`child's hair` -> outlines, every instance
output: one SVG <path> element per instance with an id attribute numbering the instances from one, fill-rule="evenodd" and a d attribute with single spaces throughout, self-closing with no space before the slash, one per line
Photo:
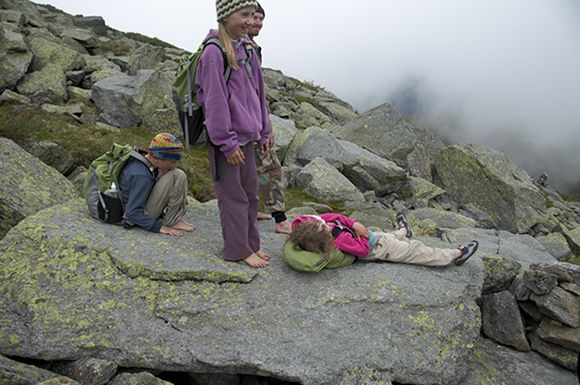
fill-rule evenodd
<path id="1" fill-rule="evenodd" d="M 230 67 L 234 70 L 238 70 L 239 66 L 236 59 L 232 44 L 233 41 L 230 35 L 224 22 L 223 21 L 218 23 L 218 37 L 225 51 L 228 62 Z"/>
<path id="2" fill-rule="evenodd" d="M 334 240 L 331 234 L 327 233 L 319 221 L 314 220 L 305 222 L 304 222 L 296 226 L 289 236 L 289 238 L 294 245 L 294 249 L 316 253 L 321 255 L 329 261 L 331 258 L 331 252 L 335 249 Z"/>

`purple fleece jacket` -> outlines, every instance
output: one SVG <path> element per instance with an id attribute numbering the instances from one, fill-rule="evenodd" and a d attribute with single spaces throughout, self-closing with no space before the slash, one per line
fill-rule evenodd
<path id="1" fill-rule="evenodd" d="M 196 97 L 205 114 L 205 122 L 210 140 L 215 145 L 227 156 L 232 155 L 239 146 L 258 140 L 261 144 L 267 143 L 269 133 L 271 129 L 268 111 L 266 105 L 265 89 L 261 67 L 258 56 L 254 50 L 252 65 L 252 76 L 250 77 L 244 65 L 240 66 L 238 70 L 232 71 L 231 76 L 227 85 L 224 78 L 224 62 L 223 55 L 220 49 L 214 45 L 208 45 L 199 60 L 196 76 Z M 245 44 L 250 42 L 243 38 L 234 43 L 234 51 L 237 59 L 242 60 L 246 57 Z M 204 41 L 218 37 L 217 30 L 211 30 Z"/>

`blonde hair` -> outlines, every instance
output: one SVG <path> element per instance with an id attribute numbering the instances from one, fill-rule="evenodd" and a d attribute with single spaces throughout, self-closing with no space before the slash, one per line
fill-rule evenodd
<path id="1" fill-rule="evenodd" d="M 336 249 L 334 245 L 334 240 L 331 234 L 328 233 L 323 225 L 317 220 L 303 222 L 295 227 L 295 228 L 289 236 L 290 241 L 293 243 L 296 250 L 301 250 L 321 254 L 326 260 L 330 261 L 332 257 L 331 254 Z"/>
<path id="2" fill-rule="evenodd" d="M 239 68 L 238 62 L 237 62 L 233 48 L 233 39 L 228 31 L 224 21 L 220 21 L 218 25 L 218 37 L 224 49 L 230 67 L 234 70 L 238 70 Z"/>

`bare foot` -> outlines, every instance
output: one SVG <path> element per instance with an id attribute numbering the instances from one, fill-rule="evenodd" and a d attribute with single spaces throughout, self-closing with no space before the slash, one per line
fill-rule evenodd
<path id="1" fill-rule="evenodd" d="M 248 257 L 243 260 L 243 262 L 244 262 L 251 267 L 256 268 L 264 268 L 268 266 L 269 262 L 264 260 L 254 253 Z"/>
<path id="2" fill-rule="evenodd" d="M 290 222 L 287 220 L 284 221 L 279 223 L 276 223 L 275 227 L 275 231 L 276 233 L 285 234 L 290 234 L 292 230 Z"/>
<path id="3" fill-rule="evenodd" d="M 186 220 L 181 219 L 177 221 L 172 227 L 176 229 L 188 232 L 193 232 L 196 228 L 196 226 L 185 221 Z"/>
<path id="4" fill-rule="evenodd" d="M 272 218 L 273 217 L 269 214 L 264 213 L 260 212 L 258 212 L 257 216 L 257 220 L 271 220 Z"/>
<path id="5" fill-rule="evenodd" d="M 268 254 L 260 250 L 259 250 L 254 253 L 257 255 L 257 256 L 265 261 L 269 261 L 270 258 Z"/>

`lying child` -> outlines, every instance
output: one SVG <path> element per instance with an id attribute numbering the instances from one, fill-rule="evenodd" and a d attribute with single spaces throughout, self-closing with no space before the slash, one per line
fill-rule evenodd
<path id="1" fill-rule="evenodd" d="M 382 261 L 441 267 L 452 265 L 462 265 L 475 253 L 478 247 L 478 241 L 473 241 L 465 246 L 459 246 L 455 249 L 445 249 L 429 247 L 417 240 L 408 240 L 413 235 L 405 216 L 400 213 L 396 215 L 400 229 L 391 233 L 369 231 L 366 227 L 352 218 L 339 214 L 305 215 L 297 217 L 292 223 L 292 231 L 284 248 L 284 260 L 293 268 L 300 271 L 317 272 L 325 268 L 336 268 L 352 264 L 357 258 L 366 261 Z"/>

